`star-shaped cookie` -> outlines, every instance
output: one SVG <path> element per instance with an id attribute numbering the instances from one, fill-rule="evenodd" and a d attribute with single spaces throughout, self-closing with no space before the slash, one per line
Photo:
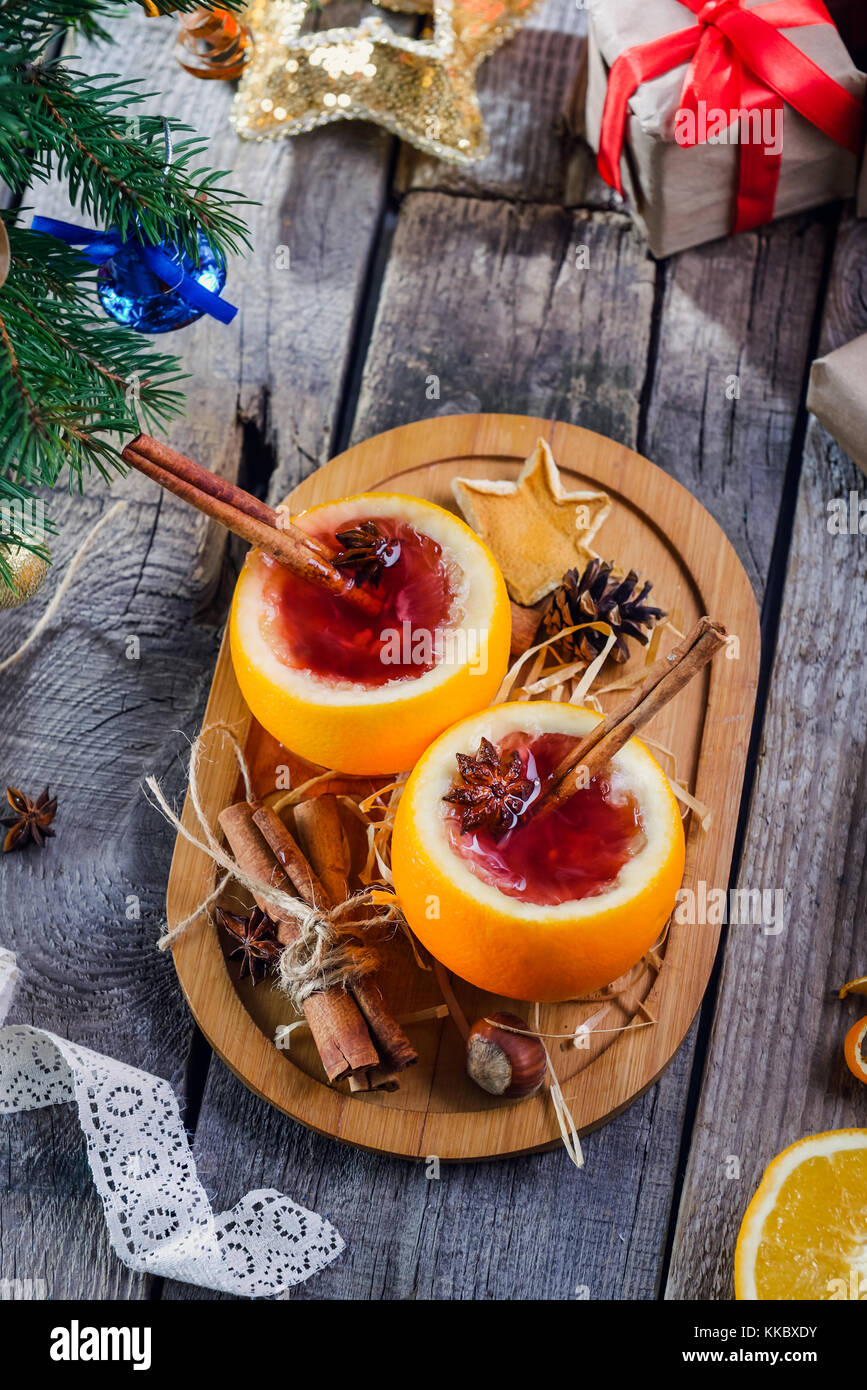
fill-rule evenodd
<path id="1" fill-rule="evenodd" d="M 540 438 L 536 448 L 524 463 L 516 481 L 456 478 L 452 485 L 454 494 L 468 522 L 490 547 L 502 571 L 511 597 L 519 604 L 530 606 L 554 590 L 571 567 L 585 564 L 593 557 L 588 545 L 611 510 L 611 502 L 606 493 L 588 490 L 566 493 L 548 443 Z"/>
<path id="2" fill-rule="evenodd" d="M 252 0 L 243 15 L 254 36 L 254 52 L 242 78 L 231 118 L 243 138 L 264 139 L 296 134 L 338 119 L 372 120 L 428 153 L 461 165 L 477 161 L 490 149 L 475 90 L 475 73 L 479 63 L 514 33 L 539 0 L 431 0 L 433 37 L 416 39 L 401 36 L 377 16 L 365 18 L 357 28 L 327 29 L 303 35 L 302 26 L 308 14 L 308 0 Z M 418 12 L 418 5 L 394 0 L 388 7 Z"/>

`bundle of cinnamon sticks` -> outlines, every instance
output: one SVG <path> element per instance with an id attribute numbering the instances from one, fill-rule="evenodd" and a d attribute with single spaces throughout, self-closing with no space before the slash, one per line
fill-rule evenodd
<path id="1" fill-rule="evenodd" d="M 242 801 L 223 810 L 218 819 L 239 867 L 249 877 L 300 897 L 307 905 L 326 909 L 345 901 L 349 892 L 349 866 L 347 848 L 336 797 L 323 794 L 295 807 L 295 838 L 274 810 L 263 803 Z M 331 987 L 309 995 L 302 1004 L 305 1017 L 330 1083 L 348 1079 L 351 1091 L 397 1090 L 399 1073 L 417 1061 L 416 1052 L 386 1006 L 376 975 L 366 975 L 348 988 Z M 298 941 L 299 923 L 283 913 L 265 894 L 257 895 L 257 904 L 276 924 L 278 941 L 285 946 Z"/>

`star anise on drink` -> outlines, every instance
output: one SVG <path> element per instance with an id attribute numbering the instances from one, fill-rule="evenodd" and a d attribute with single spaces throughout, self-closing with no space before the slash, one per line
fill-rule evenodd
<path id="1" fill-rule="evenodd" d="M 536 786 L 534 781 L 526 777 L 520 755 L 516 749 L 503 754 L 487 739 L 482 737 L 476 755 L 457 753 L 456 758 L 464 785 L 453 786 L 444 800 L 462 807 L 461 834 L 483 827 L 499 838 L 516 825 Z"/>
<path id="2" fill-rule="evenodd" d="M 333 559 L 335 568 L 352 570 L 360 581 L 366 580 L 375 586 L 379 584 L 384 570 L 391 567 L 400 558 L 401 542 L 385 535 L 373 520 L 365 520 L 355 527 L 336 533 L 337 538 L 343 548 Z"/>
<path id="3" fill-rule="evenodd" d="M 3 853 L 24 847 L 31 841 L 41 848 L 45 848 L 46 839 L 54 837 L 55 832 L 49 828 L 57 809 L 57 798 L 50 798 L 48 786 L 35 801 L 13 787 L 6 787 L 6 798 L 16 814 L 0 821 L 2 825 L 9 828 L 3 844 Z"/>
<path id="4" fill-rule="evenodd" d="M 264 977 L 280 955 L 282 948 L 276 937 L 275 924 L 256 906 L 250 915 L 246 917 L 229 912 L 221 908 L 215 910 L 218 922 L 238 944 L 229 953 L 229 959 L 241 957 L 240 980 L 249 974 L 254 986 Z"/>

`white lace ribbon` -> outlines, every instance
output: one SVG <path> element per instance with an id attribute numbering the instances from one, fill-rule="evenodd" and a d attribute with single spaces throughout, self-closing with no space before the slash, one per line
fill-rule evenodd
<path id="1" fill-rule="evenodd" d="M 76 1100 L 94 1182 L 102 1200 L 111 1243 L 122 1262 L 136 1272 L 164 1276 L 219 1291 L 250 1297 L 273 1297 L 321 1270 L 341 1253 L 344 1242 L 332 1225 L 271 1188 L 250 1192 L 229 1211 L 215 1215 L 198 1177 L 174 1093 L 167 1081 L 28 1025 L 0 1027 L 0 1113 L 14 1113 Z M 17 978 L 15 956 L 0 950 L 0 1025 L 5 1022 Z"/>

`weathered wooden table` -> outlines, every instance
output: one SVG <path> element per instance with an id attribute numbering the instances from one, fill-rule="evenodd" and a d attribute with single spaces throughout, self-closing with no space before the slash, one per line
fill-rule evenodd
<path id="1" fill-rule="evenodd" d="M 227 122 L 231 91 L 181 74 L 172 61 L 174 23 L 131 18 L 117 26 L 118 47 L 85 55 L 90 69 L 139 74 L 166 91 L 161 108 L 187 117 L 212 141 L 211 159 L 253 198 L 254 255 L 231 265 L 228 295 L 242 310 L 230 328 L 205 320 L 171 339 L 190 371 L 188 417 L 170 435 L 175 446 L 274 499 L 348 442 L 431 413 L 499 410 L 562 418 L 609 434 L 644 453 L 690 488 L 723 525 L 746 566 L 762 608 L 765 661 L 734 881 L 785 893 L 785 930 L 730 927 L 699 1019 L 660 1083 L 618 1119 L 585 1141 L 586 1169 L 578 1175 L 561 1152 L 478 1166 L 451 1166 L 430 1182 L 423 1167 L 344 1148 L 279 1115 L 244 1089 L 197 1035 L 168 959 L 156 951 L 172 837 L 141 795 L 142 774 L 153 770 L 181 797 L 185 741 L 199 726 L 238 557 L 223 533 L 135 476 L 113 489 L 129 503 L 90 557 L 49 630 L 2 682 L 2 780 L 36 792 L 48 781 L 61 798 L 56 837 L 47 852 L 7 856 L 0 868 L 0 939 L 17 952 L 25 976 L 14 1015 L 170 1078 L 182 1096 L 201 1177 L 221 1207 L 255 1186 L 273 1186 L 332 1218 L 348 1242 L 342 1259 L 294 1293 L 298 1299 L 730 1298 L 734 1240 L 744 1208 L 769 1157 L 805 1132 L 867 1121 L 864 1092 L 845 1070 L 840 1042 L 851 1015 L 833 998 L 836 985 L 867 967 L 865 922 L 867 569 L 864 537 L 827 534 L 826 503 L 864 484 L 860 474 L 804 411 L 805 381 L 811 358 L 867 329 L 867 225 L 837 206 L 655 263 L 594 172 L 588 151 L 564 142 L 555 125 L 581 54 L 585 17 L 572 0 L 546 0 L 523 32 L 481 68 L 480 85 L 494 153 L 473 171 L 460 173 L 406 150 L 380 130 L 347 124 L 278 144 L 239 144 Z M 71 1106 L 6 1120 L 0 1277 L 45 1278 L 50 1297 L 191 1299 L 213 1294 L 131 1275 L 112 1254 Z M 95 484 L 85 498 L 57 499 L 56 585 L 67 560 L 111 499 Z M 37 616 L 42 598 L 2 622 L 0 655 L 12 649 Z M 61 197 L 41 187 L 30 198 L 35 211 L 63 214 Z M 358 10 L 332 3 L 328 23 L 354 22 Z M 429 400 L 428 377 L 439 378 L 440 399 Z"/>

